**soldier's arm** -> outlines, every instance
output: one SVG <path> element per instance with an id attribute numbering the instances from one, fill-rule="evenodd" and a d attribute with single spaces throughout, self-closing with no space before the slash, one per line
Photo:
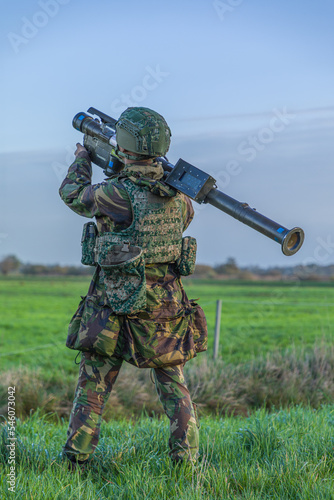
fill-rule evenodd
<path id="1" fill-rule="evenodd" d="M 84 150 L 77 152 L 77 156 L 75 160 L 69 168 L 67 175 L 62 184 L 59 190 L 60 195 L 65 204 L 75 212 L 80 215 L 91 218 L 95 216 L 99 217 L 105 215 L 113 219 L 118 223 L 118 219 L 123 220 L 128 210 L 128 198 L 127 193 L 118 186 L 111 183 L 104 182 L 93 185 L 91 184 L 92 168 L 88 153 Z"/>
<path id="2" fill-rule="evenodd" d="M 91 185 L 92 167 L 88 155 L 81 153 L 80 152 L 70 167 L 66 176 L 60 187 L 59 192 L 60 196 L 67 206 L 80 215 L 91 217 L 98 215 L 98 207 L 96 206 L 93 186 Z"/>

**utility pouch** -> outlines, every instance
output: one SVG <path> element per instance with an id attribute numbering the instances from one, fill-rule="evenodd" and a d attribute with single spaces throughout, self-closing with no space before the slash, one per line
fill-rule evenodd
<path id="1" fill-rule="evenodd" d="M 82 255 L 81 262 L 83 265 L 87 265 L 92 266 L 96 265 L 95 258 L 95 251 L 94 253 L 96 239 L 98 232 L 96 224 L 93 222 L 89 222 L 84 224 L 81 242 L 82 248 Z"/>
<path id="2" fill-rule="evenodd" d="M 127 241 L 120 244 L 108 242 L 103 245 L 98 256 L 98 263 L 102 270 L 102 274 L 108 301 L 114 313 L 119 315 L 132 314 L 146 307 L 146 289 L 145 262 L 142 247 L 130 245 Z"/>
<path id="3" fill-rule="evenodd" d="M 182 238 L 182 243 L 181 254 L 179 258 L 177 259 L 176 264 L 177 270 L 181 276 L 187 276 L 193 273 L 195 267 L 196 257 L 197 243 L 195 238 L 188 236 Z"/>

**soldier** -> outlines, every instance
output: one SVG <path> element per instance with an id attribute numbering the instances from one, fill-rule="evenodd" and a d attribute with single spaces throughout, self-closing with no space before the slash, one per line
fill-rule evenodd
<path id="1" fill-rule="evenodd" d="M 193 238 L 181 236 L 192 220 L 194 214 L 190 199 L 164 183 L 164 170 L 156 158 L 165 155 L 169 148 L 171 132 L 163 116 L 147 108 L 133 106 L 122 113 L 116 125 L 117 153 L 124 165 L 119 173 L 99 184 L 91 185 L 92 169 L 88 151 L 77 143 L 76 158 L 60 188 L 60 196 L 66 204 L 79 215 L 96 219 L 96 224 L 89 223 L 88 239 L 83 240 L 83 262 L 97 266 L 87 294 L 81 301 L 70 323 L 66 345 L 70 348 L 82 351 L 79 378 L 63 452 L 73 465 L 88 462 L 98 443 L 103 410 L 124 360 L 139 368 L 152 368 L 157 391 L 165 412 L 170 421 L 170 457 L 175 462 L 187 460 L 194 462 L 198 455 L 199 440 L 196 413 L 183 374 L 184 363 L 207 348 L 207 327 L 203 311 L 194 301 L 189 300 L 183 288 L 180 276 L 190 274 L 195 264 L 196 242 Z"/>

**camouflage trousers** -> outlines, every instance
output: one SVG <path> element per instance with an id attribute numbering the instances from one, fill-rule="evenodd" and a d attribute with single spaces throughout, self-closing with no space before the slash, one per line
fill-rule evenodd
<path id="1" fill-rule="evenodd" d="M 120 370 L 123 360 L 116 357 L 104 357 L 85 352 L 82 356 L 80 367 L 78 383 L 67 433 L 67 439 L 63 452 L 69 459 L 83 461 L 92 455 L 98 443 L 103 410 Z M 169 454 L 173 460 L 179 461 L 184 459 L 194 461 L 198 457 L 199 436 L 196 411 L 193 404 L 184 378 L 182 365 L 152 369 L 154 376 L 157 392 L 166 414 L 170 421 Z"/>

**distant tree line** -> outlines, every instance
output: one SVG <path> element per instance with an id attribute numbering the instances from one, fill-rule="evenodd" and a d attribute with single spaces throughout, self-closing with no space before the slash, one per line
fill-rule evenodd
<path id="1" fill-rule="evenodd" d="M 14 255 L 7 255 L 0 263 L 0 272 L 4 275 L 18 274 L 23 275 L 69 275 L 73 276 L 86 275 L 91 275 L 93 271 L 93 268 L 88 266 L 72 266 L 50 265 L 23 263 Z"/>
<path id="2" fill-rule="evenodd" d="M 330 281 L 334 281 L 334 264 L 326 266 L 322 266 L 314 264 L 304 265 L 300 265 L 289 267 L 272 267 L 264 269 L 257 266 L 238 267 L 236 260 L 232 257 L 229 257 L 226 262 L 213 266 L 202 264 L 197 264 L 194 273 L 191 277 L 196 279 L 239 280 L 261 280 L 280 281 L 285 280 Z M 0 274 L 5 275 L 17 274 L 22 275 L 69 275 L 73 276 L 92 275 L 94 268 L 89 266 L 62 266 L 57 264 L 51 265 L 23 263 L 14 255 L 9 255 L 0 260 Z"/>
<path id="3" fill-rule="evenodd" d="M 270 267 L 265 269 L 255 266 L 239 267 L 235 259 L 231 257 L 224 263 L 213 266 L 197 264 L 195 268 L 195 271 L 191 278 L 214 279 L 229 280 L 233 279 L 240 280 L 251 280 L 290 281 L 294 280 L 309 281 L 334 281 L 334 264 L 325 266 L 314 264 L 290 266 L 291 267 Z"/>

